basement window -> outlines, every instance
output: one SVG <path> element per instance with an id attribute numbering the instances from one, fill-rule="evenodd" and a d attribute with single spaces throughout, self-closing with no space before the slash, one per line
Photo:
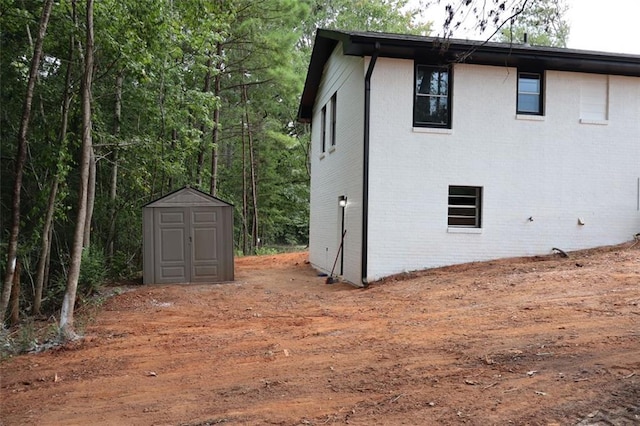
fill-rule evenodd
<path id="1" fill-rule="evenodd" d="M 481 228 L 482 187 L 466 186 L 449 186 L 448 199 L 448 226 L 456 228 Z"/>

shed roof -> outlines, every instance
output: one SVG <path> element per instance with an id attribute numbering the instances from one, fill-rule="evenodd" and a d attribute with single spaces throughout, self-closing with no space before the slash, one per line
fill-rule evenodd
<path id="1" fill-rule="evenodd" d="M 298 113 L 298 121 L 309 122 L 325 64 L 338 43 L 342 43 L 343 54 L 353 56 L 371 56 L 378 47 L 380 57 L 414 59 L 442 63 L 465 63 L 517 67 L 534 67 L 542 69 L 631 76 L 640 76 L 640 55 L 623 54 L 517 44 L 448 39 L 410 35 L 373 32 L 341 31 L 318 29 Z"/>
<path id="2" fill-rule="evenodd" d="M 233 205 L 190 186 L 186 186 L 168 193 L 162 197 L 148 203 L 143 206 L 152 208 L 161 207 L 172 207 L 195 206 L 223 206 L 233 207 Z"/>

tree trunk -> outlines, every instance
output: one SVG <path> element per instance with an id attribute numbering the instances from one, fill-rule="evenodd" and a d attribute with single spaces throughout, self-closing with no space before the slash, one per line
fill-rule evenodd
<path id="1" fill-rule="evenodd" d="M 53 0 L 45 0 L 39 26 L 38 36 L 34 47 L 26 93 L 23 105 L 23 111 L 18 136 L 18 142 L 15 165 L 11 210 L 11 227 L 8 241 L 7 260 L 3 291 L 0 297 L 0 324 L 3 324 L 8 305 L 13 283 L 17 258 L 17 249 L 20 227 L 21 189 L 27 150 L 27 137 L 34 91 L 40 62 L 42 54 L 42 46 L 53 4 Z"/>
<path id="2" fill-rule="evenodd" d="M 95 152 L 93 146 L 90 146 L 89 163 L 89 171 L 87 189 L 87 204 L 83 237 L 83 248 L 90 248 L 91 225 L 93 212 L 95 201 L 96 173 L 96 161 Z"/>
<path id="3" fill-rule="evenodd" d="M 219 142 L 220 110 L 220 103 L 221 83 L 222 69 L 221 60 L 217 68 L 217 72 L 214 79 L 214 94 L 216 98 L 216 106 L 214 110 L 212 136 L 212 146 L 211 169 L 210 192 L 211 196 L 216 196 L 218 188 L 218 158 L 219 148 L 218 146 Z M 223 47 L 222 43 L 217 43 L 217 50 L 216 52 L 219 58 L 222 56 L 223 51 Z"/>
<path id="4" fill-rule="evenodd" d="M 245 256 L 249 253 L 248 248 L 248 197 L 247 188 L 246 157 L 245 127 L 245 119 L 243 115 L 242 120 L 241 134 L 242 146 L 242 201 L 243 199 L 242 218 L 243 229 L 242 236 L 242 251 Z"/>
<path id="5" fill-rule="evenodd" d="M 176 149 L 178 137 L 178 133 L 177 129 L 173 129 L 171 135 L 171 145 L 170 143 L 171 150 L 169 151 L 173 152 Z M 168 179 L 168 189 L 171 190 L 173 189 L 173 175 L 170 175 Z M 162 195 L 164 192 L 164 178 L 163 180 L 160 192 Z M 162 159 L 164 162 L 164 155 Z"/>
<path id="6" fill-rule="evenodd" d="M 201 144 L 197 160 L 197 184 L 200 188 L 202 184 L 202 178 L 204 166 L 204 161 L 207 149 L 207 145 L 205 141 L 205 133 L 206 129 L 203 123 L 200 127 L 201 135 Z M 205 76 L 204 84 L 203 89 L 203 93 L 206 93 L 210 91 L 211 83 L 211 68 L 213 61 L 211 54 L 210 53 L 207 63 L 207 72 Z"/>
<path id="7" fill-rule="evenodd" d="M 55 201 L 57 194 L 59 183 L 59 178 L 57 173 L 53 178 L 49 195 L 45 220 L 43 227 L 41 242 L 40 255 L 38 262 L 36 276 L 35 291 L 32 309 L 32 314 L 36 316 L 40 314 L 46 271 L 51 247 L 51 243 L 50 239 L 55 209 Z"/>
<path id="8" fill-rule="evenodd" d="M 93 35 L 93 0 L 86 0 L 86 40 L 84 56 L 84 72 L 82 80 L 82 143 L 80 167 L 79 197 L 78 208 L 66 288 L 60 316 L 60 339 L 66 340 L 77 337 L 73 328 L 74 309 L 82 256 L 84 229 L 87 213 L 87 203 L 89 171 L 89 165 L 92 148 L 91 98 L 93 63 L 93 50 L 94 46 Z"/>
<path id="9" fill-rule="evenodd" d="M 247 128 L 247 138 L 248 142 L 251 184 L 251 192 L 253 213 L 252 216 L 252 227 L 251 231 L 252 239 L 252 253 L 255 254 L 255 250 L 258 246 L 259 239 L 258 238 L 258 211 L 257 192 L 256 169 L 254 150 L 253 135 L 248 108 L 248 97 L 247 86 L 243 85 L 242 89 L 243 93 L 243 99 L 245 110 L 245 117 Z"/>
<path id="10" fill-rule="evenodd" d="M 44 288 L 44 284 L 47 277 L 48 266 L 50 257 L 52 228 L 57 193 L 60 180 L 60 171 L 58 168 L 53 179 L 48 200 L 46 216 L 42 234 L 40 255 L 37 267 L 35 290 L 32 312 L 33 315 L 40 315 L 42 296 Z M 68 125 L 68 120 L 71 98 L 71 81 L 72 73 L 73 53 L 75 46 L 75 39 L 73 35 L 70 37 L 69 50 L 69 58 L 68 58 L 62 104 L 62 109 L 61 128 L 59 136 L 60 150 L 66 150 L 66 137 Z"/>
<path id="11" fill-rule="evenodd" d="M 21 285 L 20 287 L 21 264 L 19 260 L 16 265 L 13 282 L 12 290 L 11 294 L 10 315 L 10 323 L 12 327 L 18 324 L 20 320 L 19 309 L 20 295 Z"/>
<path id="12" fill-rule="evenodd" d="M 121 126 L 122 96 L 122 90 L 124 78 L 124 72 L 122 69 L 118 74 L 116 78 L 115 108 L 114 113 L 114 126 L 113 133 L 116 144 L 112 153 L 112 164 L 109 195 L 110 205 L 110 218 L 107 242 L 107 258 L 110 265 L 112 265 L 114 253 L 114 245 L 116 229 L 116 205 L 117 189 L 118 171 L 119 149 L 118 145 Z"/>

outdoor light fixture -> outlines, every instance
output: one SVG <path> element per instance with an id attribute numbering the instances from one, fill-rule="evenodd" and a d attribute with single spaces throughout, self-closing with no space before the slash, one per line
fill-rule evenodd
<path id="1" fill-rule="evenodd" d="M 341 195 L 340 197 L 339 195 L 338 202 L 339 206 L 343 208 L 346 207 L 347 203 L 347 197 L 343 195 Z"/>

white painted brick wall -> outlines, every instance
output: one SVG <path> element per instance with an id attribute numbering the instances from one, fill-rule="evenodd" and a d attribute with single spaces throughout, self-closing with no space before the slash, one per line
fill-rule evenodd
<path id="1" fill-rule="evenodd" d="M 552 246 L 570 250 L 624 242 L 640 231 L 637 182 L 640 175 L 640 78 L 609 76 L 608 122 L 604 124 L 580 124 L 580 90 L 592 76 L 576 73 L 548 71 L 545 78 L 545 116 L 543 121 L 515 119 L 517 69 L 459 64 L 455 66 L 453 81 L 453 127 L 450 135 L 412 130 L 413 61 L 379 58 L 372 79 L 372 102 L 369 249 L 369 280 L 396 273 L 444 265 L 497 258 L 550 253 Z M 447 194 L 449 184 L 484 187 L 482 234 L 450 233 L 447 229 Z M 578 218 L 584 218 L 585 226 L 578 225 Z"/>
<path id="2" fill-rule="evenodd" d="M 345 57 L 339 54 L 343 48 L 339 45 L 327 63 L 314 108 L 313 116 L 311 162 L 311 193 L 310 238 L 309 255 L 311 264 L 317 269 L 326 273 L 330 273 L 337 255 L 341 236 L 341 210 L 338 204 L 338 196 L 344 195 L 348 196 L 348 205 L 345 211 L 345 228 L 347 232 L 344 249 L 344 279 L 356 283 L 360 282 L 362 195 L 362 174 L 364 90 L 364 59 L 357 57 Z M 329 145 L 330 108 L 327 106 L 327 153 L 321 154 L 321 110 L 337 91 L 337 98 L 336 147 L 332 150 Z M 339 258 L 335 273 L 339 273 L 340 263 Z"/>

